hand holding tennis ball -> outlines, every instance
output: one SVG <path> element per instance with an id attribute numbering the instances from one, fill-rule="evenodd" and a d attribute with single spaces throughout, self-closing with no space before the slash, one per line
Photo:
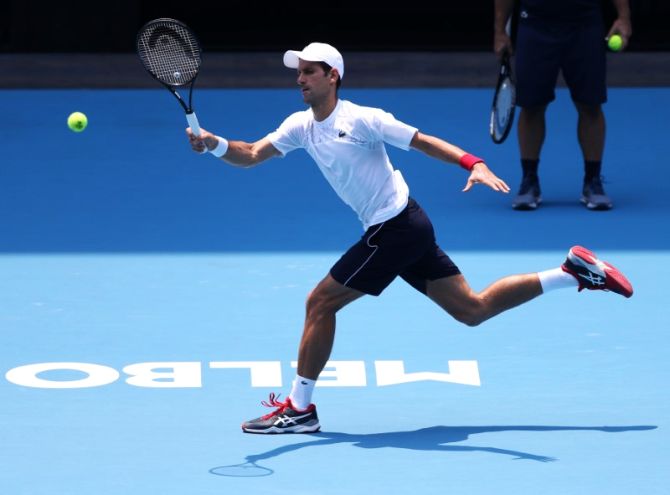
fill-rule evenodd
<path id="1" fill-rule="evenodd" d="M 88 121 L 87 117 L 84 113 L 80 112 L 74 112 L 69 115 L 67 121 L 68 127 L 75 132 L 82 132 L 87 127 Z"/>
<path id="2" fill-rule="evenodd" d="M 623 46 L 623 41 L 622 37 L 618 34 L 613 34 L 613 35 L 609 37 L 607 44 L 609 49 L 614 52 L 618 52 L 622 50 Z"/>

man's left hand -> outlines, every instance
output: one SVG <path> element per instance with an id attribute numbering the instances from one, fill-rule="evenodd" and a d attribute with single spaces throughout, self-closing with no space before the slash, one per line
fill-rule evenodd
<path id="1" fill-rule="evenodd" d="M 509 186 L 501 179 L 496 176 L 483 162 L 478 162 L 473 167 L 463 192 L 467 192 L 476 184 L 483 184 L 496 191 L 504 193 L 508 193 L 510 190 Z"/>

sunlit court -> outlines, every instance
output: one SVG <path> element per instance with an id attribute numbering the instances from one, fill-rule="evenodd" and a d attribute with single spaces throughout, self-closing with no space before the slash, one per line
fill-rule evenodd
<path id="1" fill-rule="evenodd" d="M 341 201 L 307 153 L 301 149 L 248 169 L 232 167 L 208 153 L 194 153 L 186 136 L 184 112 L 167 90 L 145 73 L 147 85 L 16 85 L 0 78 L 2 158 L 0 162 L 0 492 L 9 495 L 296 493 L 333 495 L 373 493 L 462 494 L 665 494 L 668 486 L 669 347 L 666 279 L 670 279 L 669 180 L 665 159 L 670 85 L 610 85 L 604 111 L 608 123 L 602 175 L 614 208 L 592 212 L 580 202 L 583 163 L 576 127 L 577 111 L 562 83 L 546 113 L 547 130 L 541 158 L 542 202 L 536 211 L 517 211 L 511 205 L 521 178 L 516 126 L 501 145 L 492 141 L 488 126 L 498 63 L 490 53 L 490 84 L 356 84 L 364 57 L 359 53 L 338 97 L 391 112 L 395 118 L 477 154 L 512 188 L 508 195 L 480 185 L 462 193 L 469 171 L 413 151 L 386 145 L 389 158 L 432 221 L 438 242 L 477 292 L 507 275 L 533 273 L 561 266 L 571 246 L 584 245 L 621 270 L 634 286 L 634 296 L 573 288 L 552 291 L 473 327 L 462 324 L 399 277 L 378 297 L 364 296 L 338 311 L 334 349 L 313 390 L 321 428 L 312 434 L 244 434 L 241 422 L 273 412 L 261 404 L 272 392 L 286 399 L 295 375 L 308 294 L 364 231 L 354 211 Z M 217 87 L 211 79 L 194 87 L 192 103 L 201 127 L 227 138 L 252 142 L 275 130 L 289 114 L 306 109 L 293 71 L 282 66 L 283 45 L 278 47 L 275 74 L 285 75 L 288 85 Z M 84 130 L 68 128 L 67 117 L 77 110 L 88 117 Z M 201 72 L 209 70 L 205 50 Z"/>

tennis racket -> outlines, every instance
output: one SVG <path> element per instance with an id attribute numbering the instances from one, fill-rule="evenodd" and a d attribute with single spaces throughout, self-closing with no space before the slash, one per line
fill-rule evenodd
<path id="1" fill-rule="evenodd" d="M 192 31 L 183 23 L 177 20 L 168 18 L 161 18 L 150 21 L 141 28 L 137 36 L 136 45 L 138 55 L 147 71 L 173 94 L 185 111 L 187 122 L 196 136 L 200 136 L 200 126 L 192 107 L 192 96 L 194 84 L 201 64 L 201 50 L 197 39 Z M 177 87 L 184 87 L 188 85 L 188 104 L 177 91 Z"/>
<path id="2" fill-rule="evenodd" d="M 508 54 L 504 54 L 501 60 L 499 73 L 492 105 L 489 127 L 490 135 L 495 144 L 499 144 L 505 141 L 512 127 L 515 112 L 516 100 L 516 88 L 510 61 Z"/>

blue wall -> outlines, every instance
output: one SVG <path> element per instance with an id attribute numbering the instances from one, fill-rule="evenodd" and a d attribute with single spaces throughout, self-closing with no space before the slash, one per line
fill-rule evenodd
<path id="1" fill-rule="evenodd" d="M 0 90 L 5 117 L 0 123 L 1 160 L 0 165 L 0 252 L 175 252 L 343 250 L 363 233 L 355 214 L 337 198 L 306 153 L 300 150 L 250 170 L 237 169 L 191 152 L 184 134 L 185 121 L 181 109 L 166 90 L 70 90 L 56 91 Z M 435 224 L 439 241 L 445 250 L 486 250 L 563 249 L 575 243 L 618 249 L 667 249 L 670 245 L 667 225 L 669 173 L 665 158 L 663 108 L 670 107 L 670 89 L 612 89 L 605 109 L 608 126 L 604 172 L 607 190 L 616 204 L 610 212 L 589 212 L 579 204 L 583 163 L 576 138 L 576 112 L 562 89 L 548 111 L 548 133 L 540 169 L 545 204 L 536 212 L 517 212 L 510 209 L 511 195 L 504 196 L 481 187 L 467 195 L 460 192 L 467 176 L 460 168 L 443 164 L 417 153 L 389 148 L 392 160 L 408 181 L 413 196 L 427 209 Z M 366 105 L 383 107 L 405 121 L 483 157 L 516 193 L 520 175 L 515 134 L 501 146 L 493 144 L 487 134 L 490 89 L 400 90 L 343 90 L 341 96 Z M 276 127 L 287 114 L 304 107 L 296 90 L 200 90 L 195 92 L 195 106 L 203 126 L 232 139 L 257 140 Z M 80 110 L 89 115 L 89 128 L 79 135 L 69 131 L 65 123 L 69 112 Z"/>

